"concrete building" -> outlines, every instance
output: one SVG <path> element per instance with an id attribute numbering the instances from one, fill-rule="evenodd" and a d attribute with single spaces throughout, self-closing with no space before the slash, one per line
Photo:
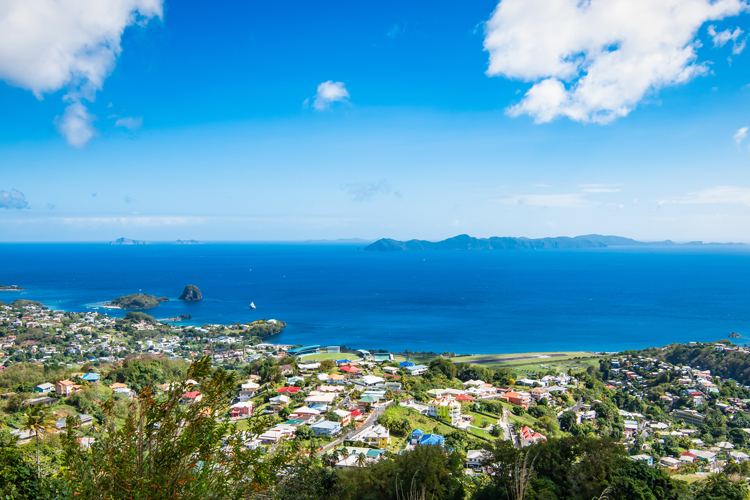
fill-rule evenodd
<path id="1" fill-rule="evenodd" d="M 434 417 L 441 421 L 455 425 L 461 417 L 461 404 L 452 397 L 446 397 L 444 398 L 434 399 L 428 402 L 428 416 Z"/>
<path id="2" fill-rule="evenodd" d="M 705 416 L 701 414 L 694 410 L 676 410 L 673 414 L 675 418 L 680 419 L 689 424 L 694 425 L 697 427 L 703 424 L 704 419 L 705 421 Z"/>

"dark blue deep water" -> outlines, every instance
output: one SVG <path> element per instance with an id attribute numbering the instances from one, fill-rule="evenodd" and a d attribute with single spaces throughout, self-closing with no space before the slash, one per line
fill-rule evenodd
<path id="1" fill-rule="evenodd" d="M 272 317 L 289 323 L 284 333 L 271 338 L 272 342 L 352 346 L 356 347 L 482 353 L 537 352 L 559 350 L 621 350 L 689 341 L 708 341 L 724 338 L 733 331 L 750 337 L 750 249 L 738 247 L 622 248 L 575 250 L 438 251 L 385 253 L 357 251 L 356 245 L 237 244 L 114 246 L 99 244 L 1 244 L 0 249 L 0 283 L 29 288 L 22 292 L 0 292 L 0 300 L 23 298 L 38 300 L 55 309 L 82 311 L 120 295 L 143 292 L 177 298 L 187 283 L 198 285 L 206 299 L 196 304 L 173 300 L 147 312 L 160 319 L 185 313 L 195 317 L 191 324 L 243 322 Z M 123 315 L 124 311 L 98 309 L 111 315 Z M 251 300 L 258 306 L 254 311 L 247 307 Z"/>

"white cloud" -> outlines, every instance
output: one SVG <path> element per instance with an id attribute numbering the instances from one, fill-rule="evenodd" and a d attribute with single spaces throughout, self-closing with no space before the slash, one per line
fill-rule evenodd
<path id="1" fill-rule="evenodd" d="M 124 217 L 64 217 L 59 219 L 63 224 L 68 225 L 101 226 L 99 225 L 116 225 L 140 227 L 157 226 L 180 226 L 206 223 L 209 219 L 205 217 L 183 216 L 148 216 L 130 217 L 126 216 Z"/>
<path id="2" fill-rule="evenodd" d="M 599 205 L 587 199 L 580 193 L 561 194 L 514 194 L 501 198 L 490 200 L 497 203 L 508 205 L 521 205 L 551 207 L 572 208 L 587 208 Z"/>
<path id="3" fill-rule="evenodd" d="M 685 82 L 708 71 L 706 64 L 697 62 L 696 50 L 700 43 L 695 37 L 698 30 L 706 21 L 723 19 L 748 10 L 748 5 L 743 0 L 502 0 L 485 25 L 484 47 L 489 53 L 488 75 L 536 82 L 519 103 L 507 109 L 511 116 L 531 115 L 538 124 L 564 116 L 576 121 L 606 123 L 630 113 L 647 93 Z"/>
<path id="4" fill-rule="evenodd" d="M 378 182 L 367 182 L 348 184 L 342 186 L 353 198 L 354 201 L 363 201 L 379 195 L 389 194 L 392 189 L 390 183 L 386 180 L 382 180 Z M 400 193 L 394 193 L 399 197 L 400 197 Z"/>
<path id="5" fill-rule="evenodd" d="M 578 187 L 583 188 L 583 191 L 587 193 L 615 193 L 622 191 L 618 188 L 612 187 L 620 184 L 583 184 Z"/>
<path id="6" fill-rule="evenodd" d="M 96 91 L 101 89 L 104 81 L 114 68 L 117 56 L 121 53 L 121 38 L 125 27 L 137 23 L 143 24 L 149 18 L 163 16 L 162 0 L 5 0 L 0 5 L 0 78 L 11 85 L 31 91 L 39 100 L 46 94 L 66 88 L 68 92 L 64 99 L 70 103 L 62 116 L 58 118 L 58 128 L 70 144 L 80 147 L 94 135 L 92 120 L 81 100 L 94 101 Z"/>
<path id="7" fill-rule="evenodd" d="M 62 116 L 57 118 L 57 126 L 58 130 L 66 139 L 71 146 L 82 148 L 96 133 L 93 127 L 94 116 L 87 112 L 87 108 L 79 101 L 75 101 L 66 108 Z"/>
<path id="8" fill-rule="evenodd" d="M 736 144 L 739 146 L 743 140 L 747 137 L 748 127 L 741 127 L 733 136 L 733 138 Z"/>
<path id="9" fill-rule="evenodd" d="M 583 189 L 584 192 L 589 193 L 614 193 L 619 192 L 622 190 L 614 188 L 594 187 L 589 187 L 591 188 L 587 188 Z"/>
<path id="10" fill-rule="evenodd" d="M 719 186 L 692 192 L 683 197 L 674 197 L 660 202 L 660 204 L 668 203 L 675 204 L 730 204 L 750 206 L 750 188 L 735 186 Z"/>
<path id="11" fill-rule="evenodd" d="M 738 42 L 738 37 L 744 32 L 738 27 L 733 31 L 729 29 L 719 32 L 715 31 L 715 26 L 712 25 L 707 28 L 708 33 L 712 38 L 715 47 L 721 47 L 730 41 L 732 41 L 733 45 L 732 53 L 736 55 L 741 53 L 745 47 L 745 40 Z"/>
<path id="12" fill-rule="evenodd" d="M 0 208 L 13 209 L 21 209 L 28 208 L 28 204 L 23 193 L 14 189 L 9 190 L 11 191 L 0 190 Z"/>
<path id="13" fill-rule="evenodd" d="M 343 82 L 334 82 L 330 80 L 320 84 L 317 89 L 317 93 L 314 97 L 313 107 L 317 110 L 325 110 L 334 102 L 342 102 L 347 100 L 350 96 Z"/>
<path id="14" fill-rule="evenodd" d="M 129 130 L 136 130 L 142 127 L 143 117 L 124 117 L 118 119 L 115 123 L 115 127 L 123 127 Z"/>

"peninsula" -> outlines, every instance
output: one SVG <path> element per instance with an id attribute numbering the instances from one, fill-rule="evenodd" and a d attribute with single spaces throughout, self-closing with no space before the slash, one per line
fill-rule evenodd
<path id="1" fill-rule="evenodd" d="M 517 249 L 592 248 L 617 247 L 657 246 L 668 246 L 681 245 L 670 240 L 655 242 L 643 242 L 628 238 L 617 236 L 592 234 L 573 237 L 552 237 L 544 238 L 504 237 L 477 238 L 464 234 L 436 242 L 414 239 L 406 241 L 402 241 L 386 238 L 378 240 L 364 248 L 365 251 L 393 251 L 416 250 L 494 250 Z M 682 245 L 704 245 L 702 241 L 693 241 Z M 721 243 L 704 243 L 708 245 L 725 245 Z M 743 243 L 726 243 L 726 245 L 740 245 Z"/>

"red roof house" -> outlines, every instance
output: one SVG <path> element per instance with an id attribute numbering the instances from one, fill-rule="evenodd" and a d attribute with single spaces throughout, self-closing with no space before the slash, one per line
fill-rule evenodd
<path id="1" fill-rule="evenodd" d="M 284 387 L 278 388 L 277 392 L 280 393 L 296 394 L 301 388 L 300 387 L 292 386 L 287 386 L 289 387 Z"/>

